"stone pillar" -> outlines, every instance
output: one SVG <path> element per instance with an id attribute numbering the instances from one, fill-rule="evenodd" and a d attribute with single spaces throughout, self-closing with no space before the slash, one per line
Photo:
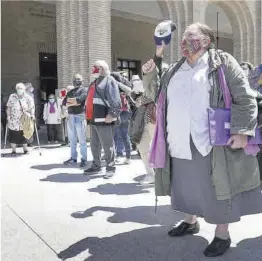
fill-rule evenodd
<path id="1" fill-rule="evenodd" d="M 108 64 L 111 69 L 111 58 L 112 60 L 111 53 L 111 1 L 107 0 L 97 0 L 95 1 L 86 1 L 88 4 L 87 14 L 88 18 L 88 23 L 86 24 L 86 28 L 88 25 L 88 50 L 89 62 L 88 66 L 90 71 L 93 64 L 96 60 L 105 60 Z"/>
<path id="2" fill-rule="evenodd" d="M 76 0 L 74 1 L 57 1 L 56 4 L 57 52 L 58 80 L 58 88 L 62 88 L 72 84 L 72 78 L 75 73 L 80 73 L 83 77 L 85 86 L 88 86 L 90 82 L 90 71 L 94 61 L 101 59 L 106 61 L 111 66 L 111 2 L 106 0 L 88 1 L 82 1 Z"/>

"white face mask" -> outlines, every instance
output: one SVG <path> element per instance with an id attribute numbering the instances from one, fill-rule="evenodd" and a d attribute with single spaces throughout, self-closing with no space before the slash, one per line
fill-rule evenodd
<path id="1" fill-rule="evenodd" d="M 54 103 L 55 99 L 53 98 L 49 98 L 49 101 L 52 103 Z"/>
<path id="2" fill-rule="evenodd" d="M 99 78 L 100 74 L 101 73 L 95 73 L 91 74 L 91 76 L 94 80 L 95 79 Z"/>
<path id="3" fill-rule="evenodd" d="M 144 91 L 143 82 L 140 80 L 135 80 L 137 81 L 133 81 L 133 91 L 136 93 L 143 93 Z"/>
<path id="4" fill-rule="evenodd" d="M 17 92 L 18 95 L 21 96 L 24 94 L 24 90 L 20 89 L 18 89 Z"/>

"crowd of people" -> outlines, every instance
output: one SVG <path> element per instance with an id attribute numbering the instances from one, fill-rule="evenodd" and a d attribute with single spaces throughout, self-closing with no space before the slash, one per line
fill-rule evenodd
<path id="1" fill-rule="evenodd" d="M 239 64 L 233 56 L 214 47 L 215 38 L 211 29 L 203 24 L 197 23 L 189 26 L 184 33 L 181 42 L 182 59 L 168 67 L 162 60 L 166 47 L 165 43 L 157 45 L 155 56 L 142 66 L 142 79 L 137 75 L 133 75 L 130 81 L 122 72 L 111 72 L 107 63 L 101 60 L 94 62 L 91 74 L 92 81 L 88 87 L 84 86 L 82 75 L 76 74 L 73 79 L 73 85 L 61 90 L 59 97 L 51 94 L 44 108 L 43 117 L 48 129 L 48 142 L 58 142 L 58 125 L 62 124 L 64 133 L 68 138 L 71 150 L 69 159 L 64 162 L 65 165 L 76 165 L 78 160 L 77 143 L 79 141 L 81 158 L 80 167 L 84 169 L 84 175 L 101 172 L 102 160 L 106 161 L 106 171 L 104 178 L 108 179 L 114 176 L 116 169 L 115 163 L 120 161 L 123 156 L 123 164 L 131 164 L 132 143 L 135 145 L 145 165 L 146 176 L 142 183 L 147 184 L 155 183 L 156 196 L 170 196 L 173 209 L 187 214 L 185 220 L 167 234 L 172 237 L 178 237 L 199 232 L 200 226 L 196 217 L 202 217 L 209 223 L 216 225 L 214 240 L 204 250 L 204 256 L 212 257 L 224 254 L 230 246 L 229 224 L 240 220 L 241 216 L 262 213 L 262 203 L 258 160 L 261 143 L 250 143 L 250 138 L 255 137 L 257 128 L 261 126 L 258 110 L 262 95 L 262 64 L 256 67 L 246 62 Z M 28 141 L 24 136 L 26 125 L 21 123 L 20 118 L 24 114 L 34 121 L 34 103 L 32 98 L 26 94 L 24 84 L 18 83 L 16 87 L 17 93 L 11 95 L 7 103 L 7 117 L 12 153 L 15 154 L 16 144 L 22 144 L 26 154 Z M 219 122 L 215 112 L 226 107 L 230 112 L 230 122 L 224 122 L 224 128 L 230 130 L 225 144 L 213 139 L 224 133 L 212 132 L 214 123 Z M 93 162 L 91 166 L 87 167 L 87 145 L 86 140 L 87 126 L 90 126 L 90 140 Z"/>

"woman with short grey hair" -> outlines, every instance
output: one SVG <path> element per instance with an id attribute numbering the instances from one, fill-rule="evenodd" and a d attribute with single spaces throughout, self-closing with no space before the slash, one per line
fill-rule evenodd
<path id="1" fill-rule="evenodd" d="M 8 126 L 9 130 L 8 132 L 9 136 L 9 140 L 11 144 L 12 150 L 12 155 L 16 155 L 16 145 L 23 145 L 24 154 L 28 154 L 27 144 L 28 140 L 24 137 L 22 119 L 23 114 L 26 114 L 33 119 L 35 118 L 35 107 L 33 99 L 26 93 L 25 89 L 25 85 L 22 83 L 18 83 L 16 86 L 16 93 L 11 94 L 7 103 L 7 114 Z"/>
<path id="2" fill-rule="evenodd" d="M 229 223 L 238 222 L 242 216 L 260 213 L 262 212 L 262 199 L 256 154 L 259 150 L 257 145 L 248 145 L 248 140 L 255 136 L 255 131 L 257 124 L 257 105 L 254 93 L 251 89 L 242 69 L 234 57 L 223 51 L 214 49 L 215 38 L 213 32 L 207 25 L 197 23 L 189 26 L 183 35 L 180 47 L 183 57 L 175 64 L 171 65 L 167 71 L 161 78 L 160 85 L 157 80 L 152 80 L 145 90 L 157 98 L 157 118 L 155 135 L 150 156 L 150 163 L 155 169 L 155 190 L 157 196 L 163 196 L 170 195 L 173 209 L 187 214 L 185 220 L 167 233 L 172 237 L 178 237 L 199 232 L 200 226 L 197 220 L 197 216 L 203 217 L 206 222 L 216 225 L 215 236 L 213 240 L 204 251 L 204 256 L 211 257 L 223 255 L 230 246 Z M 162 60 L 165 47 L 164 42 L 161 46 L 157 46 L 155 57 L 144 66 L 144 78 L 156 79 L 151 75 L 157 76 Z M 223 134 L 212 124 L 218 120 L 212 113 L 224 111 L 225 106 L 231 112 L 231 122 L 225 122 Z M 224 139 L 220 144 L 217 139 L 221 134 Z"/>

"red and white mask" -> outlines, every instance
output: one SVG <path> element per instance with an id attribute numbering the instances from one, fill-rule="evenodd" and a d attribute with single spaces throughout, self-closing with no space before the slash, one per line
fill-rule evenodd
<path id="1" fill-rule="evenodd" d="M 101 76 L 102 70 L 102 68 L 98 66 L 93 66 L 91 74 L 92 77 L 96 79 L 100 76 Z"/>

